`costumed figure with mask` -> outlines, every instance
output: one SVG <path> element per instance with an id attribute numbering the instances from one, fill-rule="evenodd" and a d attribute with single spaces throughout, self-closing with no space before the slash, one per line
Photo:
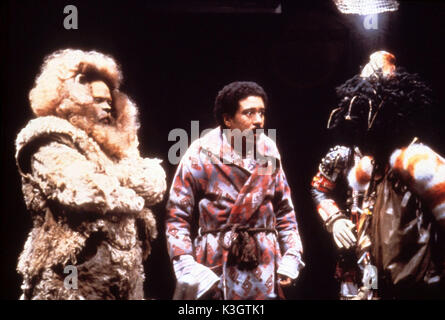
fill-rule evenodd
<path id="1" fill-rule="evenodd" d="M 353 192 L 363 192 L 363 197 L 358 212 L 356 257 L 360 260 L 364 253 L 368 255 L 370 263 L 365 268 L 365 282 L 370 280 L 367 273 L 371 270 L 377 279 L 376 283 L 363 283 L 366 288 L 378 288 L 377 296 L 384 299 L 403 298 L 430 298 L 445 297 L 443 289 L 445 210 L 445 160 L 422 140 L 426 137 L 428 120 L 434 106 L 430 88 L 415 74 L 411 74 L 396 66 L 394 55 L 384 51 L 379 51 L 372 54 L 369 61 L 360 74 L 353 77 L 337 88 L 337 93 L 341 99 L 340 106 L 331 112 L 329 127 L 340 127 L 349 121 L 355 121 L 360 131 L 358 136 L 362 138 L 360 148 L 365 156 L 353 165 L 348 174 L 348 183 Z"/>

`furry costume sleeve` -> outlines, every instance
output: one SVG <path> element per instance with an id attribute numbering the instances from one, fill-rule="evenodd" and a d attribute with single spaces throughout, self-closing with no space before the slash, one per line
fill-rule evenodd
<path id="1" fill-rule="evenodd" d="M 368 156 L 364 156 L 350 171 L 347 178 L 350 187 L 354 190 L 364 192 L 368 189 L 371 178 L 373 167 L 372 161 L 373 161 L 372 157 Z"/>
<path id="2" fill-rule="evenodd" d="M 131 158 L 126 158 L 122 160 L 112 168 L 112 173 L 117 176 L 122 185 L 127 186 L 135 191 L 140 196 L 144 198 L 146 206 L 151 206 L 161 201 L 166 190 L 166 178 L 165 173 L 160 164 L 162 160 L 156 159 L 135 157 Z"/>
<path id="3" fill-rule="evenodd" d="M 144 199 L 136 194 L 136 192 L 130 188 L 122 187 L 117 177 L 108 175 L 100 172 L 93 162 L 87 160 L 85 156 L 81 154 L 76 150 L 66 145 L 57 142 L 54 142 L 42 147 L 31 158 L 32 174 L 39 187 L 47 198 L 58 202 L 73 209 L 79 209 L 97 211 L 104 213 L 108 211 L 127 212 L 132 212 L 136 213 L 142 210 L 144 206 Z"/>
<path id="4" fill-rule="evenodd" d="M 429 205 L 437 221 L 445 228 L 445 160 L 430 148 L 422 144 L 417 143 L 402 149 L 398 149 L 391 154 L 390 163 L 392 168 L 398 172 L 412 190 Z"/>

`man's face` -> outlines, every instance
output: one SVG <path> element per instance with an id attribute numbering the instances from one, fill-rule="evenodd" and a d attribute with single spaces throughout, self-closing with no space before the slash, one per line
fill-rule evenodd
<path id="1" fill-rule="evenodd" d="M 105 124 L 109 124 L 113 121 L 112 110 L 112 99 L 110 91 L 107 85 L 102 81 L 95 81 L 90 83 L 91 93 L 92 99 L 93 97 L 93 102 L 91 106 L 95 116 L 98 121 Z"/>
<path id="2" fill-rule="evenodd" d="M 251 129 L 249 130 L 261 129 L 264 127 L 265 113 L 265 109 L 264 102 L 262 98 L 258 96 L 249 96 L 244 99 L 239 101 L 239 108 L 235 114 L 231 119 L 228 115 L 224 115 L 224 122 L 227 128 L 232 129 L 238 129 L 242 131 Z"/>

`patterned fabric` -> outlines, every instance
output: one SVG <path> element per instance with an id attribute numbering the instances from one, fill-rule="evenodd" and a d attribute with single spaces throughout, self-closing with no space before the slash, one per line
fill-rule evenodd
<path id="1" fill-rule="evenodd" d="M 329 192 L 334 189 L 335 185 L 334 183 L 327 178 L 320 173 L 322 172 L 318 172 L 314 177 L 312 182 L 312 186 L 321 192 Z"/>
<path id="2" fill-rule="evenodd" d="M 341 181 L 345 181 L 349 171 L 351 170 L 351 166 L 362 156 L 357 147 L 353 151 L 348 147 L 339 145 L 329 149 L 328 153 L 323 158 L 319 165 L 319 170 L 312 180 L 311 184 L 312 188 L 311 192 L 318 212 L 329 231 L 332 226 L 332 223 L 339 218 L 344 218 L 339 206 L 334 198 L 334 193 L 336 193 L 342 184 Z M 354 161 L 350 161 L 350 156 L 354 156 Z M 345 192 L 348 190 L 340 190 Z"/>
<path id="3" fill-rule="evenodd" d="M 266 171 L 264 165 L 250 157 L 243 159 L 231 148 L 220 128 L 216 128 L 192 144 L 179 165 L 173 181 L 167 206 L 167 225 L 166 232 L 169 252 L 171 259 L 183 255 L 193 255 L 196 261 L 208 267 L 221 277 L 220 287 L 224 290 L 224 299 L 263 299 L 276 298 L 277 290 L 277 269 L 287 276 L 295 279 L 304 264 L 301 260 L 302 246 L 289 189 L 284 172 L 280 166 L 280 156 L 274 142 L 264 135 L 259 136 L 258 151 L 264 159 L 269 159 Z M 227 266 L 227 250 L 222 249 L 221 242 L 228 246 L 231 244 L 231 231 L 225 232 L 221 237 L 221 232 L 206 233 L 205 231 L 220 229 L 229 223 L 238 224 L 252 228 L 261 228 L 276 229 L 277 232 L 256 232 L 252 235 L 258 243 L 259 257 L 259 265 L 252 270 L 241 270 L 236 266 Z M 190 232 L 193 211 L 197 207 L 199 212 L 199 225 L 200 231 L 193 244 Z M 287 267 L 280 268 L 281 261 L 287 261 Z M 282 259 L 283 254 L 288 258 Z"/>
<path id="4" fill-rule="evenodd" d="M 326 177 L 330 181 L 335 182 L 339 176 L 343 176 L 350 166 L 350 156 L 352 151 L 349 147 L 337 145 L 336 147 L 330 148 L 328 152 L 325 156 L 321 161 L 319 167 L 319 171 L 320 175 Z M 360 154 L 359 150 L 355 147 L 355 153 Z"/>

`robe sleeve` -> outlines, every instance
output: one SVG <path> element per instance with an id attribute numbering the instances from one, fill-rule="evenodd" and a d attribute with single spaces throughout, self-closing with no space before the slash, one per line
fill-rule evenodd
<path id="1" fill-rule="evenodd" d="M 195 204 L 195 194 L 200 192 L 201 186 L 197 181 L 204 176 L 204 168 L 202 163 L 199 159 L 191 157 L 186 154 L 181 161 L 176 172 L 170 192 L 169 199 L 167 203 L 166 233 L 168 250 L 173 263 L 175 275 L 179 284 L 187 284 L 193 278 L 192 282 L 197 284 L 197 296 L 198 298 L 210 289 L 215 283 L 219 281 L 219 277 L 209 268 L 197 262 L 194 257 L 194 252 L 190 232 L 190 225 Z"/>
<path id="2" fill-rule="evenodd" d="M 166 221 L 166 232 L 168 251 L 171 259 L 186 254 L 193 255 L 193 250 L 190 232 L 190 225 L 192 218 L 193 211 L 195 207 L 195 195 L 200 187 L 196 181 L 196 177 L 201 176 L 204 169 L 199 159 L 192 158 L 186 153 L 178 166 L 170 191 L 166 207 L 167 214 Z"/>
<path id="3" fill-rule="evenodd" d="M 275 202 L 277 223 L 276 227 L 278 232 L 278 239 L 283 256 L 279 264 L 278 273 L 287 276 L 292 279 L 294 279 L 298 277 L 300 271 L 305 265 L 302 259 L 303 248 L 298 229 L 294 207 L 291 198 L 290 189 L 283 171 L 280 167 L 280 172 L 277 174 Z"/>

